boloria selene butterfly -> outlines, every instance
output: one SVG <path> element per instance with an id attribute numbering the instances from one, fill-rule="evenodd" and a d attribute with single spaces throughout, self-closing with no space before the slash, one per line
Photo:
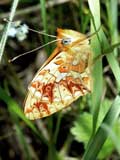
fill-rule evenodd
<path id="1" fill-rule="evenodd" d="M 66 107 L 81 96 L 83 96 L 91 92 L 92 88 L 91 81 L 91 62 L 92 52 L 89 44 L 89 40 L 87 36 L 76 31 L 67 29 L 62 29 L 58 28 L 57 31 L 57 39 L 58 39 L 56 48 L 48 59 L 39 70 L 30 84 L 28 88 L 28 93 L 25 102 L 25 107 L 24 112 L 27 118 L 31 119 L 32 120 L 48 116 Z"/>

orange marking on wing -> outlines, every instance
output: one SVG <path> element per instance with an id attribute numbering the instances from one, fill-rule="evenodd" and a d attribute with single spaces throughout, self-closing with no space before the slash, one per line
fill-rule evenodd
<path id="1" fill-rule="evenodd" d="M 25 110 L 25 114 L 32 112 L 33 109 L 32 108 L 28 108 Z"/>
<path id="2" fill-rule="evenodd" d="M 31 86 L 41 93 L 43 93 L 43 83 L 40 83 L 39 81 L 35 81 L 31 83 Z"/>
<path id="3" fill-rule="evenodd" d="M 84 86 L 80 83 L 77 83 L 78 79 L 73 79 L 73 78 L 69 76 L 67 77 L 66 78 L 69 88 L 70 92 L 73 94 L 77 91 L 81 91 L 84 95 L 83 88 L 84 90 Z M 76 80 L 77 80 L 77 81 L 76 82 Z"/>
<path id="4" fill-rule="evenodd" d="M 48 114 L 50 114 L 50 112 L 46 103 L 44 102 L 38 101 L 40 102 L 37 102 L 33 104 L 35 106 L 32 108 L 37 107 L 39 109 L 44 111 Z"/>
<path id="5" fill-rule="evenodd" d="M 66 80 L 60 80 L 59 84 L 62 85 L 69 90 L 70 90 Z"/>
<path id="6" fill-rule="evenodd" d="M 65 63 L 59 66 L 58 69 L 60 73 L 65 73 L 71 71 L 79 72 L 80 73 L 84 72 L 84 71 L 86 67 L 86 65 L 82 60 L 79 64 L 75 65 L 71 65 L 67 63 Z"/>
<path id="7" fill-rule="evenodd" d="M 64 64 L 64 61 L 60 59 L 61 60 L 56 60 L 54 63 L 58 65 L 62 64 L 63 62 Z"/>
<path id="8" fill-rule="evenodd" d="M 68 82 L 67 84 L 67 80 L 61 80 L 59 83 L 59 84 L 64 86 L 71 94 L 73 97 L 73 95 L 70 88 L 69 87 Z"/>
<path id="9" fill-rule="evenodd" d="M 59 83 L 59 84 L 64 86 L 64 87 L 68 89 L 71 94 L 72 94 L 73 96 L 76 91 L 80 91 L 84 94 L 83 90 L 84 88 L 84 87 L 80 82 L 79 78 L 73 79 L 73 78 L 69 76 L 65 78 L 67 79 L 65 80 L 61 80 Z"/>
<path id="10" fill-rule="evenodd" d="M 59 72 L 61 73 L 65 73 L 70 71 L 68 65 L 64 64 L 62 66 L 61 64 L 58 68 Z"/>
<path id="11" fill-rule="evenodd" d="M 53 100 L 53 93 L 54 83 L 50 83 L 45 85 L 44 85 L 42 89 L 43 90 L 42 93 L 43 91 L 43 96 L 48 97 L 49 100 L 52 104 Z"/>
<path id="12" fill-rule="evenodd" d="M 36 82 L 32 82 L 31 85 L 33 88 L 38 88 L 40 82 L 38 81 L 34 81 Z"/>
<path id="13" fill-rule="evenodd" d="M 83 77 L 82 79 L 85 84 L 87 84 L 90 80 L 90 78 L 88 77 Z"/>
<path id="14" fill-rule="evenodd" d="M 86 65 L 84 61 L 80 61 L 79 64 L 75 65 L 71 65 L 69 66 L 69 70 L 70 70 L 81 73 L 84 72 L 84 71 L 86 67 Z"/>
<path id="15" fill-rule="evenodd" d="M 44 75 L 49 71 L 47 70 L 43 70 L 39 72 L 39 75 Z"/>

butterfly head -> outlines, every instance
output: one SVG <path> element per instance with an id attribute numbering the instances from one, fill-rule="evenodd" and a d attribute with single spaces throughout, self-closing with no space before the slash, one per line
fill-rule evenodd
<path id="1" fill-rule="evenodd" d="M 64 29 L 58 28 L 57 31 L 57 36 L 58 40 L 60 39 L 60 41 L 59 40 L 58 42 L 58 46 L 60 47 L 71 46 L 75 44 L 75 43 L 79 44 L 77 43 L 84 44 L 88 44 L 89 43 L 87 39 L 86 35 L 80 33 L 76 31 L 69 29 Z"/>

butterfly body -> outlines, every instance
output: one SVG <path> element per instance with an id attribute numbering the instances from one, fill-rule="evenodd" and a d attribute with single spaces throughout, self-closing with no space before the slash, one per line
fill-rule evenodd
<path id="1" fill-rule="evenodd" d="M 91 61 L 91 51 L 88 39 L 87 39 L 86 35 L 80 33 L 72 30 L 58 29 L 57 31 L 58 35 L 57 39 L 58 37 L 57 47 L 53 52 L 52 54 L 39 70 L 29 86 L 28 91 L 29 89 L 28 94 L 26 98 L 25 105 L 25 115 L 31 120 L 40 118 L 48 116 L 66 107 L 81 96 L 85 95 L 90 92 L 91 92 L 91 67 L 90 69 Z"/>

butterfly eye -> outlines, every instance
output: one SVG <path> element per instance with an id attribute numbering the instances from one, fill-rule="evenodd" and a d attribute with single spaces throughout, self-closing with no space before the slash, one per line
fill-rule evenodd
<path id="1" fill-rule="evenodd" d="M 64 38 L 66 39 L 62 39 L 62 44 L 67 45 L 72 43 L 70 42 L 72 42 L 70 38 Z"/>

